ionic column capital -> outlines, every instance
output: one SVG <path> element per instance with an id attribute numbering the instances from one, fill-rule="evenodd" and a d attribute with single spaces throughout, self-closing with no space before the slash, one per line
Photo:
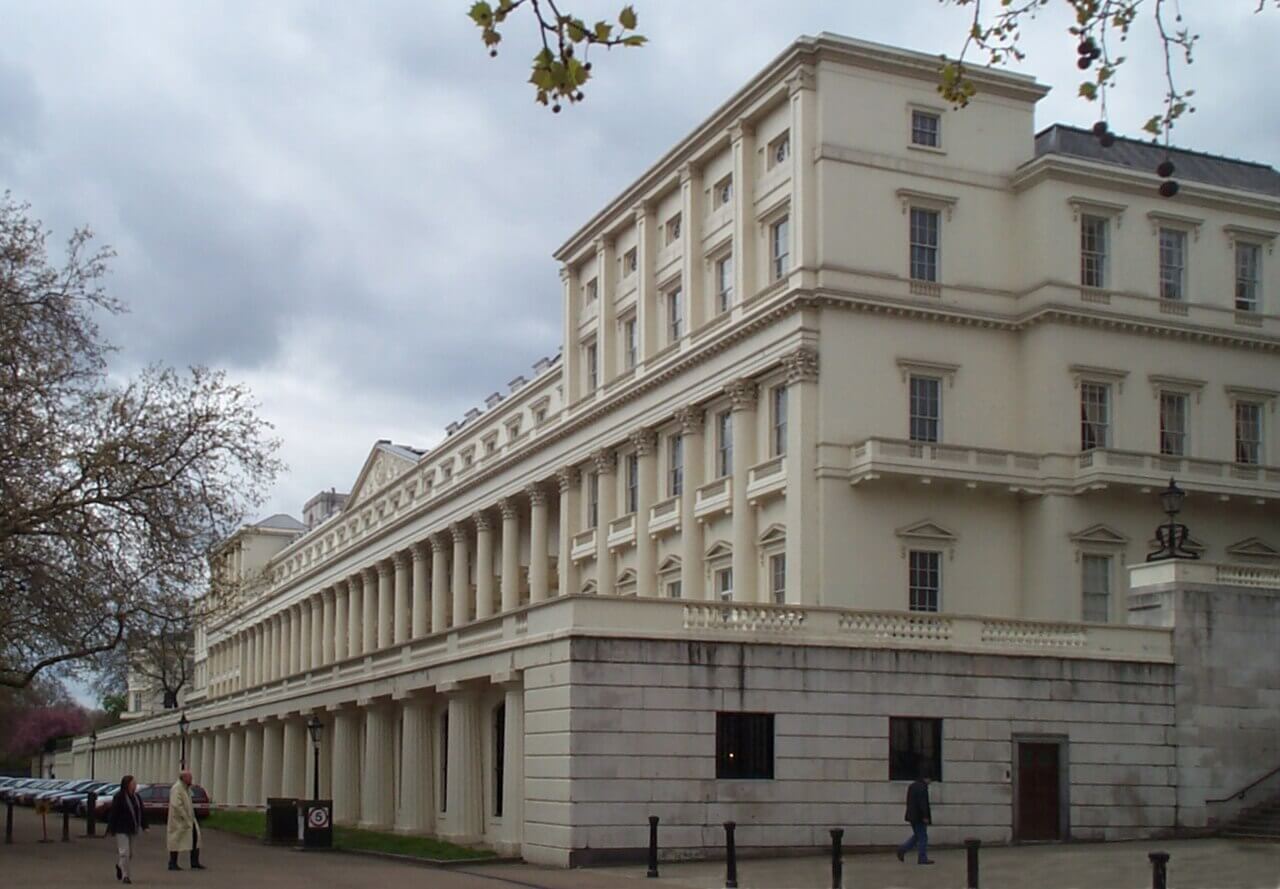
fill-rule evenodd
<path id="1" fill-rule="evenodd" d="M 799 348 L 783 357 L 782 361 L 786 370 L 786 379 L 788 383 L 809 382 L 816 382 L 819 374 L 819 357 L 816 349 L 806 346 Z"/>
<path id="2" fill-rule="evenodd" d="M 729 383 L 725 390 L 729 397 L 732 411 L 737 412 L 753 410 L 757 407 L 758 393 L 758 386 L 754 381 L 747 379 L 739 379 Z"/>

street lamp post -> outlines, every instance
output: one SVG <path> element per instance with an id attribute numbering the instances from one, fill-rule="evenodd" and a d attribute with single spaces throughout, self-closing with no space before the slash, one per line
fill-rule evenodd
<path id="1" fill-rule="evenodd" d="M 91 773 L 90 778 L 92 780 L 96 779 L 96 745 L 97 739 L 96 730 L 92 729 L 89 736 L 90 748 L 90 769 Z"/>
<path id="2" fill-rule="evenodd" d="M 1171 476 L 1168 487 L 1159 494 L 1162 509 L 1168 517 L 1168 522 L 1156 528 L 1156 538 L 1159 548 L 1146 556 L 1146 561 L 1150 562 L 1171 559 L 1199 559 L 1199 554 L 1185 549 L 1185 545 L 1189 538 L 1189 530 L 1187 526 L 1176 521 L 1186 495 Z"/>
<path id="3" fill-rule="evenodd" d="M 323 724 L 314 713 L 306 725 L 313 744 L 313 800 L 319 801 L 320 797 L 320 746 Z"/>
<path id="4" fill-rule="evenodd" d="M 184 710 L 181 714 L 178 723 L 180 734 L 180 770 L 185 771 L 187 768 L 186 756 L 188 729 L 189 723 Z"/>

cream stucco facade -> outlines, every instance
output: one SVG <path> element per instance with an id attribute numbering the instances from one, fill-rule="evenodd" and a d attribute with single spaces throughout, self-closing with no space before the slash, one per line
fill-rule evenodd
<path id="1" fill-rule="evenodd" d="M 777 756 L 808 776 L 772 845 L 809 845 L 828 818 L 802 809 L 857 798 L 871 843 L 899 830 L 898 785 L 886 777 L 888 718 L 944 709 L 956 718 L 943 736 L 962 780 L 942 789 L 996 840 L 1009 839 L 1011 733 L 1033 732 L 996 700 L 1024 696 L 1052 736 L 1089 737 L 1075 835 L 1123 836 L 1178 826 L 1169 736 L 1148 724 L 1173 724 L 1174 653 L 1168 629 L 1129 626 L 1128 564 L 1142 561 L 1159 514 L 1154 494 L 1173 474 L 1189 493 L 1185 515 L 1206 561 L 1243 564 L 1271 578 L 1280 562 L 1280 259 L 1280 177 L 1268 168 L 1186 154 L 1180 196 L 1158 198 L 1154 173 L 1090 157 L 1074 130 L 1034 131 L 1034 107 L 1046 89 L 1025 76 L 978 71 L 979 96 L 962 112 L 937 103 L 935 58 L 827 35 L 798 41 L 574 234 L 557 252 L 564 287 L 562 351 L 490 398 L 427 452 L 379 441 L 336 515 L 307 530 L 248 526 L 216 554 L 231 614 L 200 631 L 191 757 L 217 801 L 257 805 L 267 796 L 306 794 L 310 759 L 302 723 L 313 713 L 326 723 L 322 780 L 339 820 L 482 842 L 541 861 L 573 863 L 584 848 L 627 851 L 656 803 L 678 808 L 683 850 L 704 849 L 720 816 L 753 794 L 708 779 L 705 741 L 718 711 L 755 707 L 786 714 L 788 689 L 809 703 L 796 719 L 861 715 L 850 760 L 779 722 Z M 160 772 L 176 760 L 172 719 L 144 720 L 98 740 Z M 751 704 L 721 688 L 733 639 L 751 642 L 751 682 L 775 691 Z M 1139 787 L 1124 804 L 1108 789 L 1109 745 L 1123 745 Z M 1056 681 L 1095 683 L 1098 697 L 1054 706 Z M 707 672 L 690 679 L 695 642 L 706 644 Z M 837 698 L 806 699 L 806 674 Z M 668 777 L 670 798 L 636 788 Z M 1239 291 L 1241 244 L 1254 262 Z M 632 767 L 609 757 L 636 744 Z M 964 705 L 983 717 L 959 730 Z M 843 800 L 821 797 L 834 776 Z M 1095 233 L 1085 271 L 1084 226 Z"/>

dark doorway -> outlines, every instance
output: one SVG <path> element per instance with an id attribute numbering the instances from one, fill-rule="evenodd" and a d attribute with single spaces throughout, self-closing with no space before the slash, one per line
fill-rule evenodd
<path id="1" fill-rule="evenodd" d="M 1061 839 L 1061 796 L 1060 745 L 1055 742 L 1040 742 L 1018 741 L 1017 792 L 1017 819 L 1015 838 L 1019 841 L 1053 841 Z"/>

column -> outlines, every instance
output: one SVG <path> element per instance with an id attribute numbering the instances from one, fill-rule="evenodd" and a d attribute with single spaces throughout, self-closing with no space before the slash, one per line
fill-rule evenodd
<path id="1" fill-rule="evenodd" d="M 195 781 L 204 785 L 209 793 L 213 794 L 215 790 L 216 766 L 216 743 L 217 733 L 210 731 L 202 732 L 201 759 L 198 765 L 198 772 L 195 777 Z M 220 805 L 224 799 L 215 796 L 213 801 L 215 805 Z"/>
<path id="2" fill-rule="evenodd" d="M 262 767 L 263 763 L 262 740 L 263 733 L 261 724 L 254 723 L 245 726 L 243 746 L 243 777 L 241 793 L 241 804 L 258 808 L 264 804 L 262 789 Z"/>
<path id="3" fill-rule="evenodd" d="M 360 738 L 360 714 L 352 709 L 337 710 L 334 716 L 332 771 L 334 821 L 347 825 L 357 824 L 360 817 L 360 781 L 361 765 L 359 756 Z"/>
<path id="4" fill-rule="evenodd" d="M 637 506 L 635 518 L 636 576 L 637 596 L 658 596 L 656 569 L 656 547 L 649 533 L 649 514 L 655 499 L 656 481 L 656 437 L 652 429 L 639 429 L 630 436 L 637 455 L 638 476 L 637 481 Z"/>
<path id="5" fill-rule="evenodd" d="M 754 188 L 756 177 L 755 139 L 753 129 L 745 120 L 741 120 L 730 129 L 733 160 L 734 205 L 733 231 L 734 271 L 734 317 L 742 314 L 741 306 L 756 294 L 755 246 L 756 242 Z M 735 575 L 735 590 L 738 581 Z"/>
<path id="6" fill-rule="evenodd" d="M 733 444 L 731 485 L 732 489 L 733 601 L 746 602 L 767 601 L 757 583 L 757 552 L 755 507 L 747 501 L 747 485 L 750 466 L 756 461 L 756 411 L 758 388 L 751 380 L 740 379 L 731 383 L 727 388 L 731 403 Z"/>
<path id="7" fill-rule="evenodd" d="M 705 320 L 704 273 L 705 265 L 702 260 L 703 180 L 702 170 L 690 164 L 683 164 L 680 169 L 683 224 L 681 228 L 682 250 L 682 264 L 681 287 L 685 299 L 684 312 L 684 328 L 687 334 L 699 328 Z"/>
<path id="8" fill-rule="evenodd" d="M 361 571 L 348 578 L 349 591 L 348 652 L 349 657 L 357 656 L 364 653 L 364 643 L 363 620 L 364 576 Z"/>
<path id="9" fill-rule="evenodd" d="M 598 298 L 597 331 L 596 341 L 598 346 L 599 380 L 602 387 L 617 377 L 619 369 L 618 355 L 616 345 L 618 341 L 617 321 L 615 307 L 615 246 L 613 238 L 601 238 L 596 240 L 596 274 Z"/>
<path id="10" fill-rule="evenodd" d="M 408 832 L 425 833 L 434 831 L 433 760 L 431 742 L 430 708 L 428 699 L 422 696 L 405 698 L 402 704 L 401 737 L 401 780 L 400 793 L 401 805 L 398 813 L 397 828 Z"/>
<path id="11" fill-rule="evenodd" d="M 561 267 L 560 272 L 563 294 L 563 314 L 564 326 L 562 363 L 563 371 L 562 376 L 565 404 L 571 405 L 577 402 L 581 396 L 583 386 L 579 334 L 579 322 L 581 298 L 577 290 L 575 277 L 568 267 Z"/>
<path id="12" fill-rule="evenodd" d="M 384 829 L 394 826 L 394 800 L 392 782 L 392 762 L 394 754 L 394 739 L 389 709 L 385 704 L 367 706 L 365 713 L 365 734 L 363 778 L 361 790 L 361 827 Z"/>
<path id="13" fill-rule="evenodd" d="M 417 542 L 411 548 L 413 566 L 412 583 L 412 613 L 411 628 L 412 638 L 419 638 L 428 634 L 430 630 L 430 601 L 428 579 L 428 563 L 430 548 L 426 542 Z"/>
<path id="14" fill-rule="evenodd" d="M 410 602 L 412 574 L 412 564 L 410 553 L 406 551 L 399 551 L 394 556 L 395 573 L 394 578 L 394 590 L 393 643 L 400 644 L 409 639 Z"/>
<path id="15" fill-rule="evenodd" d="M 250 647 L 247 642 L 247 633 L 243 629 L 236 634 L 236 645 L 238 657 L 238 672 L 236 682 L 236 690 L 241 690 L 248 686 L 250 673 L 249 664 Z"/>
<path id="16" fill-rule="evenodd" d="M 460 690 L 450 694 L 448 701 L 448 757 L 447 814 L 444 835 L 456 842 L 475 842 L 483 835 L 482 773 L 478 696 L 475 692 Z"/>
<path id="17" fill-rule="evenodd" d="M 191 733 L 187 739 L 186 762 L 187 767 L 194 772 L 199 772 L 202 767 L 202 750 L 204 743 L 204 736 L 201 734 Z"/>
<path id="18" fill-rule="evenodd" d="M 546 491 L 534 482 L 525 489 L 530 502 L 530 559 L 529 576 L 530 598 L 531 602 L 542 602 L 549 596 L 548 511 L 548 496 Z"/>
<path id="19" fill-rule="evenodd" d="M 228 747 L 229 733 L 223 730 L 216 732 L 214 739 L 214 746 L 212 792 L 215 800 L 224 801 L 228 800 Z"/>
<path id="20" fill-rule="evenodd" d="M 311 669 L 318 669 L 323 664 L 323 642 L 326 637 L 323 628 L 325 591 L 321 591 L 312 595 L 309 602 L 311 613 L 311 631 L 308 637 L 309 650 L 309 665 Z"/>
<path id="21" fill-rule="evenodd" d="M 264 801 L 269 798 L 282 796 L 283 744 L 283 726 L 279 720 L 269 719 L 262 724 L 262 767 L 261 794 Z"/>
<path id="22" fill-rule="evenodd" d="M 234 727 L 228 731 L 228 752 L 225 800 L 228 806 L 240 806 L 243 801 L 243 790 L 245 754 L 243 740 L 243 729 Z"/>
<path id="23" fill-rule="evenodd" d="M 706 459 L 704 439 L 704 410 L 696 406 L 688 406 L 677 411 L 676 415 L 680 425 L 683 468 L 683 483 L 681 495 L 681 590 L 683 598 L 704 599 L 712 594 L 704 575 L 703 527 L 695 516 L 696 490 L 702 484 Z"/>
<path id="24" fill-rule="evenodd" d="M 303 645 L 302 624 L 302 616 L 303 610 L 300 605 L 294 605 L 288 610 L 290 629 L 290 644 L 289 665 L 291 673 L 296 673 L 302 670 L 302 649 Z"/>
<path id="25" fill-rule="evenodd" d="M 429 538 L 432 551 L 432 578 L 430 594 L 431 608 L 430 632 L 434 634 L 444 631 L 447 627 L 448 575 L 446 558 L 449 544 L 443 533 L 435 533 Z"/>
<path id="26" fill-rule="evenodd" d="M 476 616 L 477 620 L 492 616 L 494 609 L 493 555 L 492 523 L 489 514 L 483 510 L 475 514 L 474 519 L 476 530 L 476 562 L 475 566 Z"/>
<path id="27" fill-rule="evenodd" d="M 349 585 L 346 580 L 341 580 L 334 587 L 334 661 L 346 660 L 349 652 L 349 643 L 348 616 L 350 607 L 348 603 Z"/>
<path id="28" fill-rule="evenodd" d="M 266 628 L 264 622 L 260 621 L 254 627 L 255 661 L 255 680 L 258 685 L 266 682 L 266 667 L 265 652 L 267 651 L 265 638 L 266 634 Z"/>
<path id="29" fill-rule="evenodd" d="M 289 674 L 290 622 L 288 610 L 283 610 L 277 616 L 277 627 L 278 661 L 276 678 L 281 679 Z"/>
<path id="30" fill-rule="evenodd" d="M 468 549 L 467 531 L 463 523 L 455 523 L 451 528 L 453 543 L 452 574 L 452 594 L 453 610 L 451 626 L 459 626 L 469 621 L 469 594 Z"/>
<path id="31" fill-rule="evenodd" d="M 335 602 L 336 592 L 335 588 L 328 588 L 322 594 L 321 641 L 320 660 L 325 665 L 332 664 L 335 660 Z"/>
<path id="32" fill-rule="evenodd" d="M 501 500 L 499 504 L 502 517 L 501 566 L 501 611 L 506 612 L 518 607 L 520 600 L 519 586 L 520 560 L 520 528 L 518 504 L 513 496 Z"/>
<path id="33" fill-rule="evenodd" d="M 523 842 L 525 784 L 524 779 L 524 691 L 522 686 L 508 686 L 505 691 L 504 761 L 503 820 L 507 828 L 507 840 L 516 846 Z"/>
<path id="34" fill-rule="evenodd" d="M 304 599 L 298 607 L 299 636 L 298 670 L 303 671 L 309 671 L 311 667 L 312 635 L 312 609 L 309 601 Z"/>
<path id="35" fill-rule="evenodd" d="M 560 495 L 559 510 L 558 594 L 564 596 L 579 592 L 578 574 L 577 567 L 571 557 L 572 539 L 577 530 L 580 503 L 579 494 L 579 473 L 575 467 L 567 467 L 556 472 Z"/>
<path id="36" fill-rule="evenodd" d="M 394 597 L 395 593 L 395 569 L 391 560 L 384 560 L 377 563 L 378 589 L 376 645 L 380 650 L 390 647 L 395 637 Z"/>
<path id="37" fill-rule="evenodd" d="M 787 373 L 787 448 L 785 460 L 787 485 L 785 506 L 786 524 L 786 596 L 788 603 L 819 605 L 821 596 L 818 580 L 818 555 L 817 490 L 816 470 L 818 390 L 818 353 L 814 348 L 803 347 L 783 358 Z"/>
<path id="38" fill-rule="evenodd" d="M 616 575 L 613 563 L 613 556 L 608 546 L 608 524 L 615 518 L 616 490 L 616 455 L 612 450 L 602 449 L 592 455 L 593 468 L 598 477 L 598 508 L 596 542 L 596 575 L 597 594 L 603 596 L 614 595 Z"/>
<path id="39" fill-rule="evenodd" d="M 377 567 L 368 567 L 362 572 L 363 584 L 362 644 L 364 653 L 368 654 L 376 650 L 378 639 L 378 605 L 379 595 L 378 572 Z"/>
<path id="40" fill-rule="evenodd" d="M 246 631 L 246 649 L 247 653 L 246 662 L 247 670 L 243 685 L 247 688 L 255 685 L 259 682 L 257 669 L 258 663 L 257 626 L 251 626 Z"/>
<path id="41" fill-rule="evenodd" d="M 298 717 L 291 717 L 283 720 L 282 745 L 282 796 L 303 799 L 307 794 L 305 785 L 306 759 L 309 752 L 307 734 L 303 720 Z"/>
<path id="42" fill-rule="evenodd" d="M 640 202 L 633 210 L 637 234 L 637 287 L 636 302 L 637 324 L 637 374 L 641 371 L 646 361 L 662 347 L 658 333 L 661 323 L 661 312 L 654 277 L 655 254 L 659 239 L 658 226 L 654 219 L 651 206 L 646 202 Z"/>

